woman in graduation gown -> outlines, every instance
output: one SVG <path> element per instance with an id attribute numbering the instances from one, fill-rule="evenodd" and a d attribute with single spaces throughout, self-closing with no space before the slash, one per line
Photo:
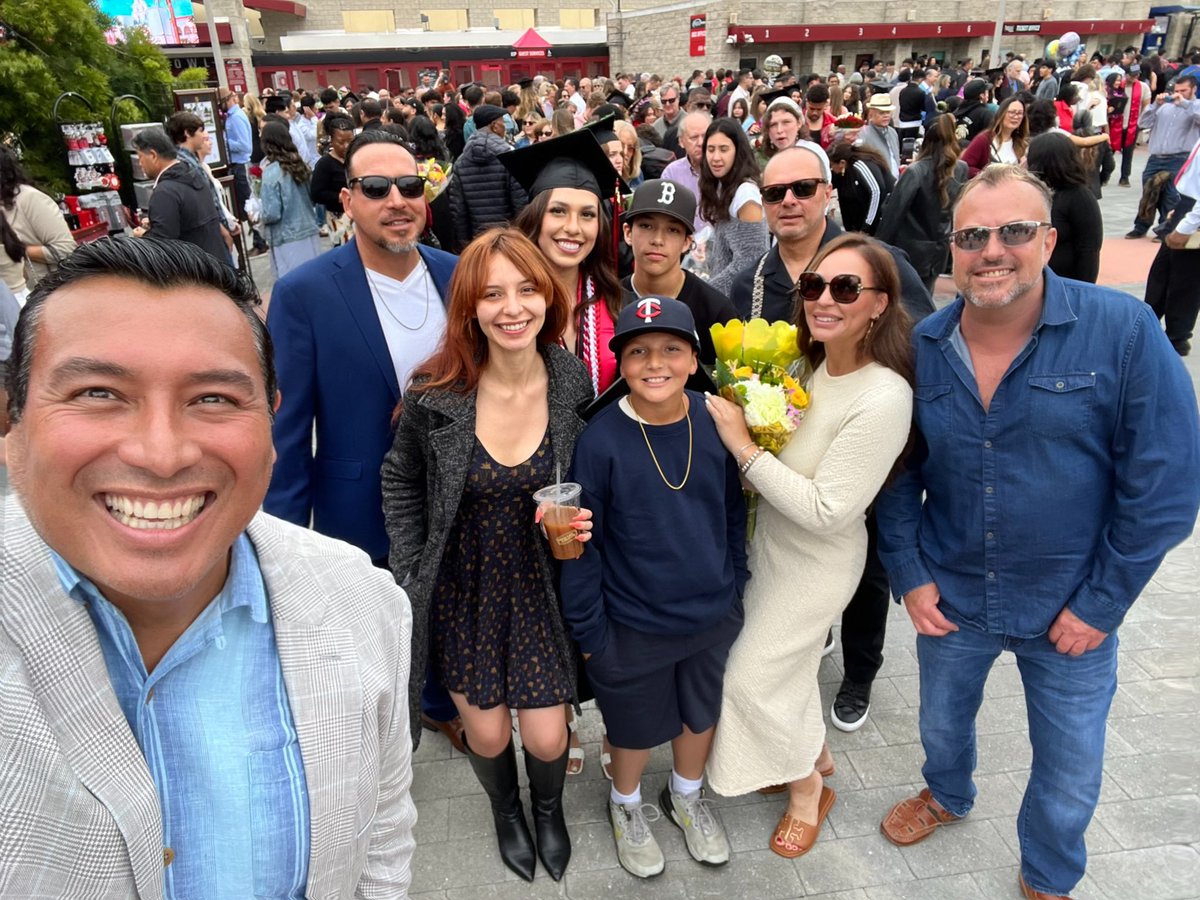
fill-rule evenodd
<path id="1" fill-rule="evenodd" d="M 627 192 L 626 186 L 590 128 L 581 130 L 501 155 L 500 160 L 530 195 L 530 202 L 513 223 L 538 246 L 575 302 L 574 313 L 563 336 L 563 344 L 583 361 L 597 396 L 617 378 L 617 361 L 608 347 L 623 300 L 615 259 L 614 223 L 605 201 Z"/>

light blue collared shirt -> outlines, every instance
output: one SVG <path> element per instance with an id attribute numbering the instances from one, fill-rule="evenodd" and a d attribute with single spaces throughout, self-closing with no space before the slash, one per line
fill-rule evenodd
<path id="1" fill-rule="evenodd" d="M 225 585 L 149 674 L 127 619 L 93 584 L 52 551 L 51 556 L 64 590 L 89 610 L 117 699 L 145 758 L 159 796 L 165 843 L 174 859 L 163 871 L 166 898 L 303 898 L 306 892 L 310 843 L 308 796 L 300 749 L 283 678 L 264 582 L 254 549 L 244 532 L 233 545 L 230 573 Z"/>

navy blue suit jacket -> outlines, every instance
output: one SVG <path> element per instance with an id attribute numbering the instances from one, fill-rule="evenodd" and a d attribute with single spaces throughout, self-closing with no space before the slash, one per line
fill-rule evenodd
<path id="1" fill-rule="evenodd" d="M 382 509 L 380 467 L 393 439 L 391 415 L 402 394 L 355 240 L 302 265 L 274 285 L 266 321 L 272 337 L 282 401 L 272 430 L 278 459 L 263 507 L 268 513 L 305 527 L 310 525 L 320 533 L 349 542 L 367 552 L 374 561 L 386 557 L 389 550 Z M 448 300 L 448 286 L 458 257 L 422 246 L 418 247 L 444 303 Z M 316 447 L 314 456 L 312 436 L 315 421 Z"/>

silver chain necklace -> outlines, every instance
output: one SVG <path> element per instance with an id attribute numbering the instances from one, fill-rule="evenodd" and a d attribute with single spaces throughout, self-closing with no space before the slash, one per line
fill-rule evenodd
<path id="1" fill-rule="evenodd" d="M 414 332 L 420 331 L 424 327 L 428 320 L 431 302 L 429 291 L 429 281 L 426 267 L 423 260 L 420 260 L 420 270 L 422 274 L 421 280 L 424 289 L 425 305 L 424 315 L 420 323 L 414 326 L 409 325 L 400 319 L 388 304 L 379 288 L 372 272 L 369 268 L 363 267 L 374 299 L 388 314 L 396 323 L 406 330 Z"/>

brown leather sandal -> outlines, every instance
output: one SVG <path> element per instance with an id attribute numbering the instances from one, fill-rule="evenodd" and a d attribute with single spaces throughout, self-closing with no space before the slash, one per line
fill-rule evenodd
<path id="1" fill-rule="evenodd" d="M 880 830 L 887 839 L 898 846 L 910 846 L 927 838 L 940 826 L 956 823 L 963 818 L 948 812 L 933 798 L 929 789 L 925 787 L 917 797 L 907 799 L 894 806 L 881 823 Z"/>
<path id="2" fill-rule="evenodd" d="M 817 821 L 814 825 L 803 822 L 787 813 L 783 815 L 772 836 L 769 848 L 778 855 L 788 859 L 798 858 L 808 852 L 818 839 L 822 825 L 836 799 L 836 794 L 831 788 L 823 787 L 819 800 Z"/>

